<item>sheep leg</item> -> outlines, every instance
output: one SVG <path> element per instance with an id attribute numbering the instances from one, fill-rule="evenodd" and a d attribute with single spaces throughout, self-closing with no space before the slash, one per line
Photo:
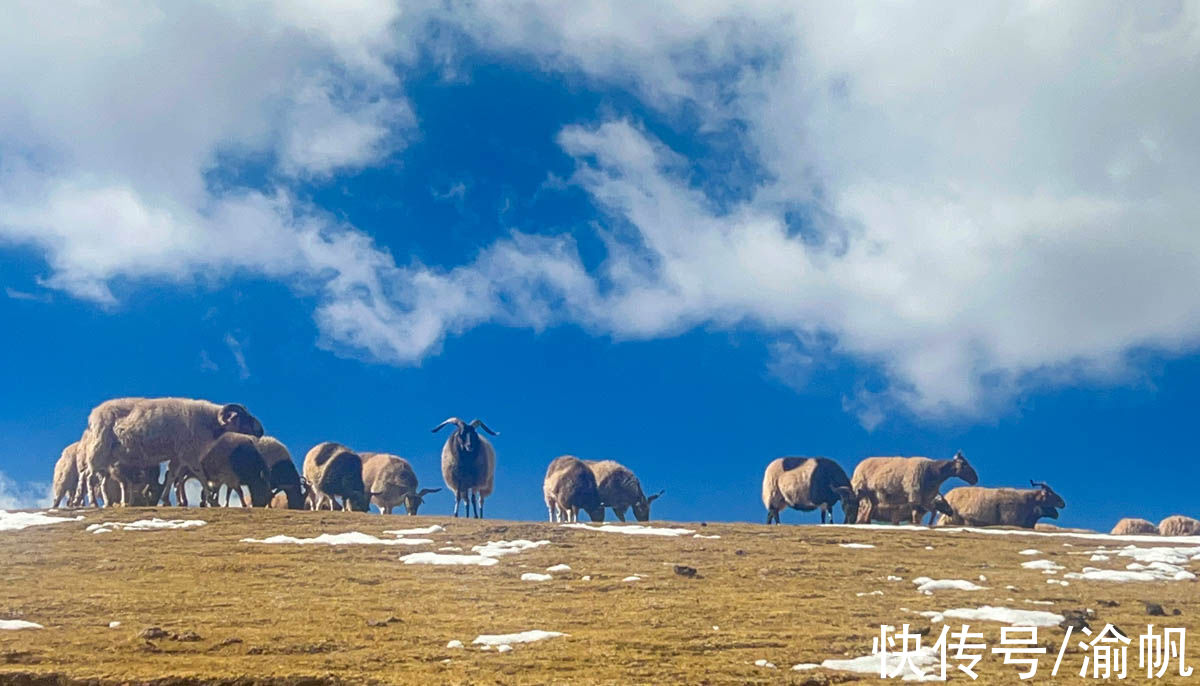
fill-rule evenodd
<path id="1" fill-rule="evenodd" d="M 483 511 L 484 497 L 480 495 L 478 498 L 478 514 L 480 519 L 484 518 L 483 517 Z"/>
<path id="2" fill-rule="evenodd" d="M 462 497 L 459 491 L 455 490 L 454 494 L 455 498 L 454 504 L 453 515 L 456 519 L 459 515 L 459 508 Z"/>
<path id="3" fill-rule="evenodd" d="M 626 522 L 626 508 L 619 508 L 614 507 L 613 510 L 614 514 L 620 522 Z"/>
<path id="4" fill-rule="evenodd" d="M 243 487 L 239 485 L 234 491 L 238 496 L 240 504 L 242 508 L 248 507 L 246 500 L 242 489 Z"/>
<path id="5" fill-rule="evenodd" d="M 164 484 L 171 484 L 178 491 L 179 485 L 176 483 L 178 479 L 178 469 L 173 463 L 169 462 L 164 477 Z M 170 488 L 164 487 L 161 500 L 161 505 L 166 506 L 170 506 Z M 177 493 L 178 500 L 178 492 Z"/>

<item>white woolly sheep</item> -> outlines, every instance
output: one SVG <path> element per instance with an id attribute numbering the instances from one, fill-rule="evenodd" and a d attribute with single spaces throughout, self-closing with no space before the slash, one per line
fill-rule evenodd
<path id="1" fill-rule="evenodd" d="M 403 506 L 407 514 L 416 516 L 426 494 L 440 492 L 440 488 L 418 490 L 418 482 L 415 472 L 408 461 L 398 456 L 386 453 L 364 452 L 359 454 L 363 461 L 363 479 L 365 488 L 372 493 L 372 501 L 380 510 L 381 514 L 391 514 L 394 507 Z"/>
<path id="2" fill-rule="evenodd" d="M 1200 520 L 1195 519 L 1187 516 L 1177 514 L 1167 517 L 1160 522 L 1158 526 L 1159 533 L 1164 536 L 1196 536 L 1200 535 Z"/>
<path id="3" fill-rule="evenodd" d="M 857 494 L 867 488 L 873 495 L 875 504 L 885 507 L 902 507 L 915 503 L 924 511 L 931 513 L 930 524 L 934 518 L 933 498 L 938 493 L 943 482 L 955 476 L 972 485 L 978 483 L 978 476 L 960 451 L 950 460 L 934 460 L 923 457 L 873 457 L 865 459 L 857 466 L 851 479 L 852 488 Z M 912 512 L 912 524 L 919 524 L 921 515 L 915 508 Z M 868 518 L 875 518 L 868 513 Z"/>
<path id="4" fill-rule="evenodd" d="M 577 522 L 580 508 L 587 511 L 592 521 L 603 522 L 605 511 L 594 473 L 582 460 L 570 455 L 564 455 L 555 459 L 548 466 L 543 485 L 544 499 L 548 509 L 550 522 Z"/>
<path id="5" fill-rule="evenodd" d="M 80 442 L 75 441 L 63 449 L 54 467 L 52 487 L 53 491 L 53 508 L 58 508 L 61 502 L 65 501 L 68 506 L 75 506 L 79 481 L 79 474 L 76 459 L 76 452 Z"/>
<path id="6" fill-rule="evenodd" d="M 1159 535 L 1159 529 L 1156 525 L 1147 520 L 1139 518 L 1121 518 L 1111 531 L 1109 535 Z"/>
<path id="7" fill-rule="evenodd" d="M 1044 482 L 1030 482 L 1035 488 L 1027 489 L 972 487 L 959 487 L 948 492 L 945 497 L 953 511 L 953 515 L 944 515 L 939 521 L 939 525 L 996 526 L 1008 526 L 1032 529 L 1040 517 L 1058 518 L 1058 509 L 1065 507 L 1065 501 Z"/>
<path id="8" fill-rule="evenodd" d="M 431 430 L 435 433 L 449 424 L 455 424 L 456 430 L 447 439 L 443 446 L 441 464 L 443 479 L 455 497 L 454 516 L 458 518 L 459 502 L 466 502 L 467 516 L 472 516 L 471 510 L 474 505 L 474 517 L 483 518 L 483 502 L 493 491 L 495 464 L 495 450 L 489 441 L 476 431 L 479 427 L 493 436 L 499 436 L 478 418 L 467 424 L 457 417 L 450 417 Z"/>
<path id="9" fill-rule="evenodd" d="M 650 519 L 650 504 L 663 495 L 663 489 L 651 496 L 645 496 L 639 480 L 633 472 L 623 465 L 613 460 L 584 460 L 585 464 L 590 468 L 596 480 L 601 499 L 605 506 L 611 507 L 618 520 L 622 522 L 626 521 L 626 511 L 631 508 L 637 521 L 644 522 Z"/>
<path id="10" fill-rule="evenodd" d="M 821 515 L 821 523 L 826 523 L 826 517 L 833 521 L 832 506 L 841 501 L 846 524 L 853 522 L 857 516 L 859 501 L 843 469 L 835 461 L 821 457 L 780 457 L 769 463 L 764 472 L 762 488 L 762 501 L 767 511 L 767 524 L 780 523 L 780 512 L 787 507 L 806 512 L 819 508 Z"/>

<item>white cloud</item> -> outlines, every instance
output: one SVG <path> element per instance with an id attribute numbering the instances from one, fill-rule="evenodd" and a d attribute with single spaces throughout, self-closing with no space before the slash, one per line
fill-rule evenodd
<path id="1" fill-rule="evenodd" d="M 1131 348 L 1192 351 L 1200 340 L 1200 235 L 1193 188 L 1200 166 L 1197 8 L 1188 4 L 1091 5 L 1030 3 L 810 5 L 714 2 L 644 8 L 596 2 L 544 3 L 512 1 L 422 8 L 384 2 L 24 7 L 0 29 L 0 240 L 39 246 L 51 266 L 45 285 L 102 303 L 117 301 L 109 286 L 116 275 L 181 283 L 244 271 L 320 289 L 316 317 L 324 347 L 389 363 L 410 363 L 436 351 L 443 340 L 487 321 L 539 329 L 566 322 L 621 339 L 670 336 L 695 326 L 749 326 L 778 335 L 770 370 L 796 386 L 823 355 L 847 355 L 879 372 L 887 386 L 846 390 L 844 405 L 871 426 L 897 406 L 931 418 L 985 412 L 1031 385 L 1125 378 Z M 751 176 L 671 151 L 630 120 L 564 124 L 558 143 L 578 161 L 571 183 L 586 190 L 605 214 L 606 262 L 589 274 L 569 238 L 512 234 L 483 249 L 475 260 L 447 270 L 397 263 L 368 236 L 293 197 L 291 184 L 378 163 L 399 150 L 415 119 L 398 78 L 426 38 L 430 18 L 459 28 L 485 50 L 532 60 L 538 67 L 627 86 L 672 121 L 697 123 L 701 140 L 736 141 L 764 173 Z M 227 164 L 266 159 L 274 187 L 248 190 L 225 180 Z M 810 219 L 800 232 L 786 220 L 797 212 Z"/>
<path id="2" fill-rule="evenodd" d="M 224 341 L 229 349 L 234 359 L 239 371 L 239 377 L 244 380 L 250 378 L 250 371 L 246 362 L 245 356 L 242 344 L 232 333 L 227 332 L 225 336 Z"/>
<path id="3" fill-rule="evenodd" d="M 6 473 L 0 471 L 0 510 L 33 509 L 50 506 L 51 502 L 50 489 L 49 485 L 41 483 L 19 483 L 10 478 Z"/>

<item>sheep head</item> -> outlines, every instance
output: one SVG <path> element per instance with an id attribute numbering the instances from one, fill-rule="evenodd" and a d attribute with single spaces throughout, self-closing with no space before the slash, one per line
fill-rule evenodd
<path id="1" fill-rule="evenodd" d="M 858 518 L 860 497 L 850 486 L 838 486 L 833 489 L 838 496 L 845 517 L 844 523 L 854 523 Z"/>
<path id="2" fill-rule="evenodd" d="M 953 509 L 943 495 L 939 493 L 932 499 L 931 504 L 936 512 L 952 517 L 956 514 Z"/>
<path id="3" fill-rule="evenodd" d="M 475 419 L 467 423 L 456 417 L 450 417 L 431 430 L 435 433 L 448 424 L 455 424 L 457 428 L 450 440 L 454 442 L 455 448 L 460 454 L 473 454 L 478 448 L 480 440 L 476 430 L 481 428 L 491 435 L 496 436 L 500 434 L 490 429 L 481 419 Z"/>
<path id="4" fill-rule="evenodd" d="M 438 492 L 442 490 L 441 488 L 430 489 L 426 488 L 417 493 L 408 492 L 403 499 L 403 505 L 408 515 L 416 515 L 420 506 L 423 504 L 423 499 L 425 495 Z"/>
<path id="5" fill-rule="evenodd" d="M 976 485 L 978 482 L 978 476 L 973 467 L 969 464 L 961 451 L 957 451 L 954 457 L 951 461 L 951 475 L 959 478 L 970 485 Z"/>
<path id="6" fill-rule="evenodd" d="M 1049 485 L 1044 482 L 1036 482 L 1030 480 L 1031 486 L 1040 490 L 1036 497 L 1037 502 L 1044 506 L 1048 506 L 1052 508 L 1065 508 L 1065 502 L 1063 498 L 1052 489 Z"/>
<path id="7" fill-rule="evenodd" d="M 632 510 L 636 520 L 640 522 L 648 521 L 650 516 L 650 506 L 652 502 L 663 495 L 664 490 L 660 490 L 659 492 L 648 497 L 643 496 L 632 505 Z"/>
<path id="8" fill-rule="evenodd" d="M 235 403 L 225 405 L 218 411 L 217 420 L 223 432 L 229 432 L 247 434 L 260 439 L 264 434 L 262 423 L 243 406 Z"/>

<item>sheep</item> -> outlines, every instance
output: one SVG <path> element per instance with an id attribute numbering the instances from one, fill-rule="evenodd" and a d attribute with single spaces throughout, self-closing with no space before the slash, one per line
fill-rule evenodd
<path id="1" fill-rule="evenodd" d="M 1195 536 L 1200 535 L 1200 520 L 1182 515 L 1173 515 L 1167 517 L 1160 522 L 1158 526 L 1159 533 L 1164 536 Z"/>
<path id="2" fill-rule="evenodd" d="M 221 405 L 207 401 L 181 398 L 119 398 L 102 403 L 92 410 L 81 442 L 83 457 L 80 478 L 85 485 L 94 473 L 103 479 L 116 478 L 120 485 L 120 503 L 128 504 L 128 485 L 119 474 L 110 472 L 109 468 L 118 463 L 127 466 L 146 468 L 169 462 L 164 484 L 176 486 L 181 505 L 186 504 L 182 491 L 184 467 L 198 473 L 198 461 L 214 440 L 226 433 L 240 433 L 258 437 L 263 435 L 263 426 L 244 406 L 236 404 Z M 169 491 L 163 490 L 163 504 L 169 504 Z"/>
<path id="3" fill-rule="evenodd" d="M 363 481 L 363 465 L 361 457 L 343 445 L 332 442 L 324 442 L 315 446 L 307 453 L 303 463 L 303 476 L 309 482 L 313 509 L 322 509 L 327 501 L 331 510 L 336 506 L 335 495 L 343 499 L 341 510 L 365 512 L 369 511 L 369 499 L 377 494 L 366 492 Z"/>
<path id="4" fill-rule="evenodd" d="M 577 522 L 580 508 L 586 510 L 593 521 L 603 522 L 605 513 L 605 507 L 602 501 L 595 474 L 582 460 L 570 455 L 564 455 L 553 460 L 548 467 L 543 485 L 544 499 L 548 509 L 551 522 L 565 521 L 570 522 Z"/>
<path id="5" fill-rule="evenodd" d="M 1151 522 L 1144 519 L 1136 518 L 1121 518 L 1111 531 L 1109 535 L 1159 535 L 1159 528 Z"/>
<path id="6" fill-rule="evenodd" d="M 856 494 L 867 488 L 874 496 L 873 503 L 888 508 L 907 506 L 911 503 L 920 506 L 920 510 L 931 512 L 930 525 L 936 515 L 932 502 L 942 483 L 952 477 L 957 477 L 972 485 L 978 483 L 978 476 L 960 451 L 950 460 L 934 460 L 923 457 L 870 457 L 857 464 L 850 485 Z M 912 512 L 912 524 L 920 524 L 921 512 L 914 508 Z M 875 518 L 868 513 L 867 518 Z"/>
<path id="7" fill-rule="evenodd" d="M 802 511 L 820 510 L 822 524 L 826 523 L 826 515 L 833 521 L 832 508 L 837 502 L 841 501 L 846 524 L 854 521 L 858 515 L 859 500 L 852 488 L 844 471 L 835 461 L 822 457 L 780 457 L 769 463 L 764 472 L 762 488 L 762 501 L 767 510 L 767 524 L 780 523 L 780 512 L 787 507 Z"/>
<path id="8" fill-rule="evenodd" d="M 104 481 L 101 487 L 102 494 L 106 503 L 116 503 L 120 501 L 120 484 L 121 478 L 129 485 L 128 496 L 128 505 L 136 507 L 151 507 L 157 504 L 164 489 L 164 483 L 159 481 L 159 474 L 160 470 L 158 465 L 147 467 L 135 467 L 118 464 L 109 468 L 109 473 L 115 473 L 119 476 Z"/>
<path id="9" fill-rule="evenodd" d="M 873 521 L 889 522 L 893 524 L 898 524 L 903 520 L 907 522 L 919 521 L 926 511 L 920 503 L 908 503 L 901 505 L 882 505 L 878 503 L 878 498 L 868 489 L 864 489 L 856 493 L 858 500 L 857 524 L 867 524 Z M 934 497 L 931 503 L 935 518 L 938 514 L 953 515 L 953 510 L 942 494 L 938 493 Z"/>
<path id="10" fill-rule="evenodd" d="M 56 510 L 65 499 L 67 506 L 74 506 L 77 495 L 79 480 L 78 466 L 76 460 L 76 452 L 80 442 L 76 441 L 64 448 L 55 464 L 52 485 L 54 499 L 52 506 Z"/>
<path id="11" fill-rule="evenodd" d="M 993 526 L 1009 526 L 1032 529 L 1040 517 L 1058 518 L 1058 509 L 1065 507 L 1065 501 L 1047 483 L 1031 481 L 1032 489 L 961 487 L 953 489 L 946 494 L 946 499 L 953 511 L 953 515 L 944 515 L 938 522 L 942 525 Z"/>
<path id="12" fill-rule="evenodd" d="M 442 491 L 440 488 L 418 490 L 418 480 L 408 460 L 386 453 L 364 452 L 360 454 L 363 460 L 363 478 L 366 488 L 374 494 L 372 500 L 382 514 L 391 514 L 394 507 L 402 505 L 408 515 L 416 515 L 425 495 Z"/>
<path id="13" fill-rule="evenodd" d="M 602 501 L 606 506 L 611 507 L 618 520 L 622 522 L 626 521 L 626 512 L 631 506 L 637 521 L 645 522 L 649 520 L 651 503 L 663 495 L 663 490 L 648 497 L 644 495 L 640 482 L 634 473 L 626 467 L 615 461 L 609 460 L 583 460 L 595 477 Z"/>
<path id="14" fill-rule="evenodd" d="M 256 446 L 268 469 L 268 480 L 273 493 L 271 503 L 267 506 L 278 509 L 306 509 L 307 490 L 286 446 L 272 436 L 264 436 L 256 440 Z"/>
<path id="15" fill-rule="evenodd" d="M 273 496 L 267 464 L 258 447 L 258 439 L 249 435 L 237 433 L 226 433 L 211 443 L 206 453 L 200 458 L 198 475 L 203 487 L 201 498 L 203 504 L 215 506 L 220 487 L 226 486 L 225 507 L 229 506 L 231 495 L 236 492 L 242 507 L 248 506 L 242 488 L 247 487 L 250 492 L 250 507 L 266 507 L 271 501 Z"/>
<path id="16" fill-rule="evenodd" d="M 447 439 L 442 449 L 441 464 L 443 479 L 455 497 L 454 516 L 458 518 L 459 502 L 466 502 L 467 516 L 471 516 L 471 509 L 474 504 L 475 517 L 482 518 L 484 501 L 493 491 L 495 464 L 495 450 L 486 438 L 478 434 L 477 429 L 481 428 L 493 436 L 500 435 L 477 418 L 468 424 L 456 417 L 450 417 L 432 429 L 434 433 L 450 424 L 456 425 L 456 430 Z"/>

